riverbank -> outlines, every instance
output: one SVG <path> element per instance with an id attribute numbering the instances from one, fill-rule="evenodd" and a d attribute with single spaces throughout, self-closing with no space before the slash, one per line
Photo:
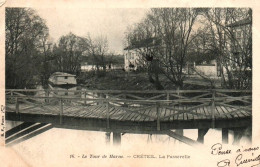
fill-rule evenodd
<path id="1" fill-rule="evenodd" d="M 78 79 L 78 83 L 83 87 L 88 88 L 86 89 L 97 90 L 95 89 L 102 90 L 156 90 L 156 88 L 154 84 L 153 84 L 149 81 L 147 73 L 126 72 L 122 70 L 118 70 L 114 71 L 108 71 L 103 75 L 98 75 L 93 71 L 86 72 L 82 73 L 81 74 Z M 184 82 L 184 86 L 183 89 L 206 89 L 210 88 L 210 84 L 209 82 L 197 77 L 192 77 L 194 78 L 186 78 Z M 159 77 L 162 84 L 165 90 L 176 90 L 176 86 L 165 77 L 162 73 Z"/>

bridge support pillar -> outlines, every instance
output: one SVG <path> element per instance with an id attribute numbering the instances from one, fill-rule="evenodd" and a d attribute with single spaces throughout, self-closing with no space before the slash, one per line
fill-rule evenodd
<path id="1" fill-rule="evenodd" d="M 208 131 L 210 129 L 198 129 L 198 136 L 197 141 L 201 143 L 204 143 L 204 137 Z"/>
<path id="2" fill-rule="evenodd" d="M 175 132 L 177 134 L 183 136 L 184 133 L 183 129 L 176 129 Z M 175 143 L 179 140 L 174 139 L 174 143 Z"/>
<path id="3" fill-rule="evenodd" d="M 226 128 L 222 128 L 222 143 L 224 144 L 228 144 L 228 134 L 229 130 Z"/>
<path id="4" fill-rule="evenodd" d="M 233 129 L 234 133 L 234 140 L 232 144 L 235 145 L 239 145 L 240 143 L 240 141 L 243 136 L 246 137 L 250 144 L 252 141 L 252 128 L 250 127 L 244 127 L 242 128 L 235 128 Z"/>
<path id="5" fill-rule="evenodd" d="M 117 133 L 113 132 L 113 145 L 120 145 L 121 143 L 121 133 Z"/>
<path id="6" fill-rule="evenodd" d="M 247 128 L 245 133 L 247 133 L 245 135 L 247 139 L 250 144 L 252 143 L 252 129 L 253 128 L 249 127 Z"/>
<path id="7" fill-rule="evenodd" d="M 245 133 L 245 128 L 235 128 L 233 129 L 234 133 L 234 140 L 232 144 L 235 145 L 239 145 L 240 143 L 241 138 L 242 138 Z"/>
<path id="8" fill-rule="evenodd" d="M 106 140 L 106 144 L 109 145 L 110 144 L 110 140 L 111 132 L 106 132 L 105 135 Z"/>

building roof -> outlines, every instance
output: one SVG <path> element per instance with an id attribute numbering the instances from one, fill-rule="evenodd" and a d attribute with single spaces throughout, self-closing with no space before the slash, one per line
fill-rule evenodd
<path id="1" fill-rule="evenodd" d="M 252 19 L 248 17 L 248 18 L 243 19 L 235 22 L 228 25 L 226 26 L 229 27 L 237 27 L 245 25 L 251 25 L 252 23 Z"/>
<path id="2" fill-rule="evenodd" d="M 123 49 L 125 50 L 129 50 L 141 48 L 146 47 L 150 47 L 159 45 L 161 42 L 161 40 L 157 38 L 146 38 L 148 39 L 141 40 L 136 42 L 132 45 L 125 48 Z"/>
<path id="3" fill-rule="evenodd" d="M 60 76 L 58 77 L 70 76 L 74 77 L 77 76 L 72 74 L 61 72 L 56 72 L 51 75 L 53 76 Z"/>

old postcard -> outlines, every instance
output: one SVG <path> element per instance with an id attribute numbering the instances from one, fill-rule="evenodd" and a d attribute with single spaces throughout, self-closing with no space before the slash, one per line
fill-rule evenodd
<path id="1" fill-rule="evenodd" d="M 136 0 L 131 2 L 114 0 L 106 1 L 36 1 L 26 0 L 19 2 L 6 0 L 0 2 L 0 59 L 1 64 L 0 75 L 2 80 L 1 84 L 0 153 L 1 166 L 21 167 L 98 166 L 176 166 L 181 167 L 190 166 L 199 167 L 203 166 L 222 167 L 253 167 L 260 166 L 260 137 L 258 103 L 259 94 L 258 65 L 258 41 L 260 25 L 257 21 L 260 3 L 253 1 L 197 1 L 144 1 Z"/>

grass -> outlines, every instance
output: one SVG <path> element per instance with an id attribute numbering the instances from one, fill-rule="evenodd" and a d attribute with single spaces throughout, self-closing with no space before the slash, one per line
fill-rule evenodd
<path id="1" fill-rule="evenodd" d="M 80 83 L 82 87 L 85 87 L 89 89 L 96 90 L 94 89 L 103 90 L 156 90 L 155 86 L 151 83 L 149 82 L 147 73 L 144 73 L 126 72 L 122 70 L 118 70 L 114 71 L 107 71 L 105 74 L 99 75 L 93 71 L 86 72 L 82 73 L 78 79 L 78 83 Z M 194 79 L 195 78 L 189 79 L 189 78 L 183 83 L 185 83 L 183 89 L 204 89 L 209 88 L 209 83 L 207 83 L 202 79 L 198 78 Z M 176 90 L 176 86 L 171 82 L 164 76 L 160 74 L 160 80 L 165 90 Z M 193 81 L 197 81 L 195 82 L 193 84 Z"/>

